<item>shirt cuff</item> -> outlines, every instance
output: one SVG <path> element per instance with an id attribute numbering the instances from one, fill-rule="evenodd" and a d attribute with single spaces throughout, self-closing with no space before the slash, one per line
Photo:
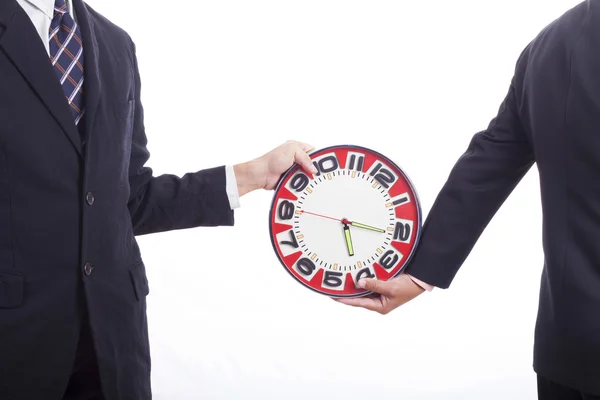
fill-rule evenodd
<path id="1" fill-rule="evenodd" d="M 416 284 L 425 290 L 429 292 L 431 292 L 434 288 L 435 287 L 422 281 L 410 275 L 408 275 Z"/>
<path id="2" fill-rule="evenodd" d="M 225 167 L 226 175 L 226 190 L 227 196 L 229 200 L 230 208 L 233 210 L 240 207 L 240 200 L 238 191 L 237 187 L 237 183 L 234 171 L 233 166 L 230 165 Z"/>

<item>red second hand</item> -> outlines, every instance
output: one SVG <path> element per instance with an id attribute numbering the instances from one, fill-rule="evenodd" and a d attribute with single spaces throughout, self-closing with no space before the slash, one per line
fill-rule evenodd
<path id="1" fill-rule="evenodd" d="M 333 220 L 340 222 L 344 222 L 343 220 L 323 215 L 310 212 L 303 210 L 300 211 L 303 213 L 304 213 L 316 216 Z"/>

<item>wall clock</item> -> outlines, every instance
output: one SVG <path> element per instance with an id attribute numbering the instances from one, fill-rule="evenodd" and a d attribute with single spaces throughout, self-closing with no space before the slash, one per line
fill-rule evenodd
<path id="1" fill-rule="evenodd" d="M 300 283 L 313 291 L 332 297 L 355 297 L 371 293 L 356 286 L 358 280 L 366 277 L 387 280 L 400 274 L 409 262 L 418 243 L 422 226 L 421 208 L 416 191 L 408 177 L 392 160 L 377 151 L 354 145 L 338 145 L 315 151 L 309 155 L 318 171 L 314 176 L 295 165 L 284 174 L 275 189 L 269 217 L 270 235 L 274 250 L 283 267 Z"/>

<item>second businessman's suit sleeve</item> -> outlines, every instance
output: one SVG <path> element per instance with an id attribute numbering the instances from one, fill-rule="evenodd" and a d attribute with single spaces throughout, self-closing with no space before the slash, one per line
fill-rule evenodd
<path id="1" fill-rule="evenodd" d="M 519 92 L 522 88 L 522 82 L 527 60 L 526 51 L 520 57 L 515 74 L 505 98 L 500 107 L 497 115 L 490 123 L 487 129 L 474 135 L 464 154 L 458 159 L 436 199 L 425 221 L 419 245 L 411 262 L 405 272 L 435 287 L 448 288 L 485 228 L 508 196 L 534 163 L 534 153 L 519 117 Z"/>
<path id="2" fill-rule="evenodd" d="M 131 192 L 128 204 L 133 224 L 134 234 L 138 235 L 203 226 L 232 226 L 234 222 L 234 213 L 230 204 L 227 191 L 226 167 L 223 166 L 186 174 L 182 177 L 166 174 L 155 177 L 151 168 L 146 166 L 149 156 L 144 125 L 144 113 L 140 98 L 141 82 L 135 52 L 135 47 L 132 43 L 134 61 L 135 91 L 135 111 L 129 175 Z"/>

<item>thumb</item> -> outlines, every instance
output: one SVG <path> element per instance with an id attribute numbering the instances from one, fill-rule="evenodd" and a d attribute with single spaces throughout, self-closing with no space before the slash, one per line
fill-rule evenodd
<path id="1" fill-rule="evenodd" d="M 375 279 L 365 279 L 367 278 L 359 280 L 358 286 L 365 289 L 382 295 L 388 297 L 392 297 L 394 293 L 393 292 L 393 284 L 388 281 L 383 281 Z"/>

